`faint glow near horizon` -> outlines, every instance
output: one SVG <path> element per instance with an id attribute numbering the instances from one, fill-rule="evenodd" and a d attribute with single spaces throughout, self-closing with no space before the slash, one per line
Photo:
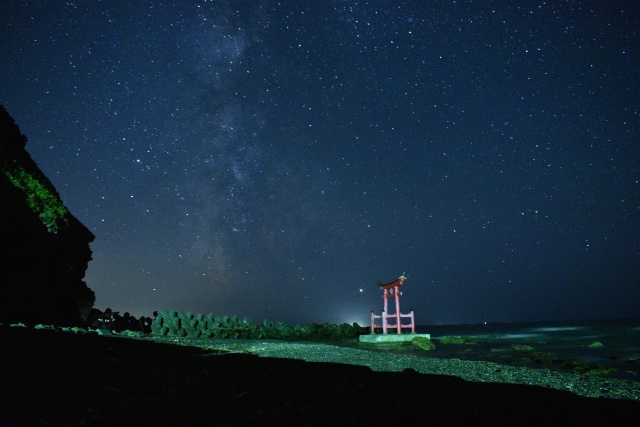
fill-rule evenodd
<path id="1" fill-rule="evenodd" d="M 563 327 L 557 326 L 559 327 L 544 327 L 532 329 L 533 331 L 544 332 L 556 332 L 569 331 L 573 331 L 582 329 L 586 329 L 586 327 L 582 326 L 561 326 Z"/>
<path id="2" fill-rule="evenodd" d="M 361 311 L 355 311 L 351 312 L 347 312 L 341 313 L 335 317 L 334 323 L 341 324 L 345 323 L 350 324 L 356 323 L 361 326 L 368 326 L 370 323 L 370 312 L 364 313 L 359 312 Z"/>

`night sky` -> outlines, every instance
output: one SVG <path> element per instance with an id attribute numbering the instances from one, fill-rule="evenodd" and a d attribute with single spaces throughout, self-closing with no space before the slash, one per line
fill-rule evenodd
<path id="1" fill-rule="evenodd" d="M 150 316 L 154 310 L 171 309 L 297 323 L 368 323 L 369 312 L 383 310 L 378 281 L 388 282 L 405 273 L 401 311 L 415 310 L 417 324 L 535 321 L 639 317 L 640 296 L 640 3 L 633 1 L 279 1 L 14 1 L 0 3 L 0 100 L 29 139 L 27 150 L 54 184 L 69 210 L 96 235 L 85 282 L 95 291 L 97 308 Z"/>

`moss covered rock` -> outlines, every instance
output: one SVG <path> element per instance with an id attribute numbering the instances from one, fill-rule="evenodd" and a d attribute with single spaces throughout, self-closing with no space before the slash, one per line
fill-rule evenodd
<path id="1" fill-rule="evenodd" d="M 439 342 L 442 344 L 456 344 L 458 345 L 465 344 L 465 341 L 463 337 L 447 336 L 439 338 Z"/>
<path id="2" fill-rule="evenodd" d="M 428 338 L 424 337 L 416 337 L 411 340 L 411 343 L 415 349 L 426 351 L 434 350 L 436 347 L 432 340 Z"/>
<path id="3" fill-rule="evenodd" d="M 512 344 L 511 347 L 513 350 L 520 351 L 533 351 L 534 349 L 534 347 L 528 345 L 516 344 Z"/>

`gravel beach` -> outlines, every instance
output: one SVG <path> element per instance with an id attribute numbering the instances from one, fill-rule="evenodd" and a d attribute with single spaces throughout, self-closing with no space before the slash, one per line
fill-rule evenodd
<path id="1" fill-rule="evenodd" d="M 580 396 L 640 400 L 640 382 L 625 380 L 582 376 L 578 374 L 564 373 L 546 369 L 536 369 L 498 364 L 491 362 L 409 356 L 383 352 L 364 350 L 333 345 L 309 342 L 291 342 L 271 340 L 246 340 L 224 339 L 201 340 L 185 338 L 163 337 L 151 337 L 150 340 L 225 352 L 254 354 L 261 357 L 298 359 L 310 362 L 329 362 L 365 366 L 375 371 L 390 372 L 400 372 L 408 368 L 423 374 L 455 376 L 468 381 L 529 385 L 533 385 L 571 392 Z"/>

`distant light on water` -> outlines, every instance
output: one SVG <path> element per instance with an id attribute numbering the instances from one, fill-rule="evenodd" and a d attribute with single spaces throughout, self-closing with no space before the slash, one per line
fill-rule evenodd
<path id="1" fill-rule="evenodd" d="M 563 327 L 557 326 L 559 327 L 542 327 L 533 329 L 533 330 L 541 332 L 553 332 L 570 331 L 584 329 L 586 328 L 582 326 L 561 326 Z"/>
<path id="2" fill-rule="evenodd" d="M 356 323 L 361 326 L 365 326 L 370 324 L 370 313 L 366 312 L 365 313 L 359 312 L 344 312 L 346 313 L 341 313 L 336 316 L 335 324 L 340 324 L 345 323 L 350 324 Z"/>

